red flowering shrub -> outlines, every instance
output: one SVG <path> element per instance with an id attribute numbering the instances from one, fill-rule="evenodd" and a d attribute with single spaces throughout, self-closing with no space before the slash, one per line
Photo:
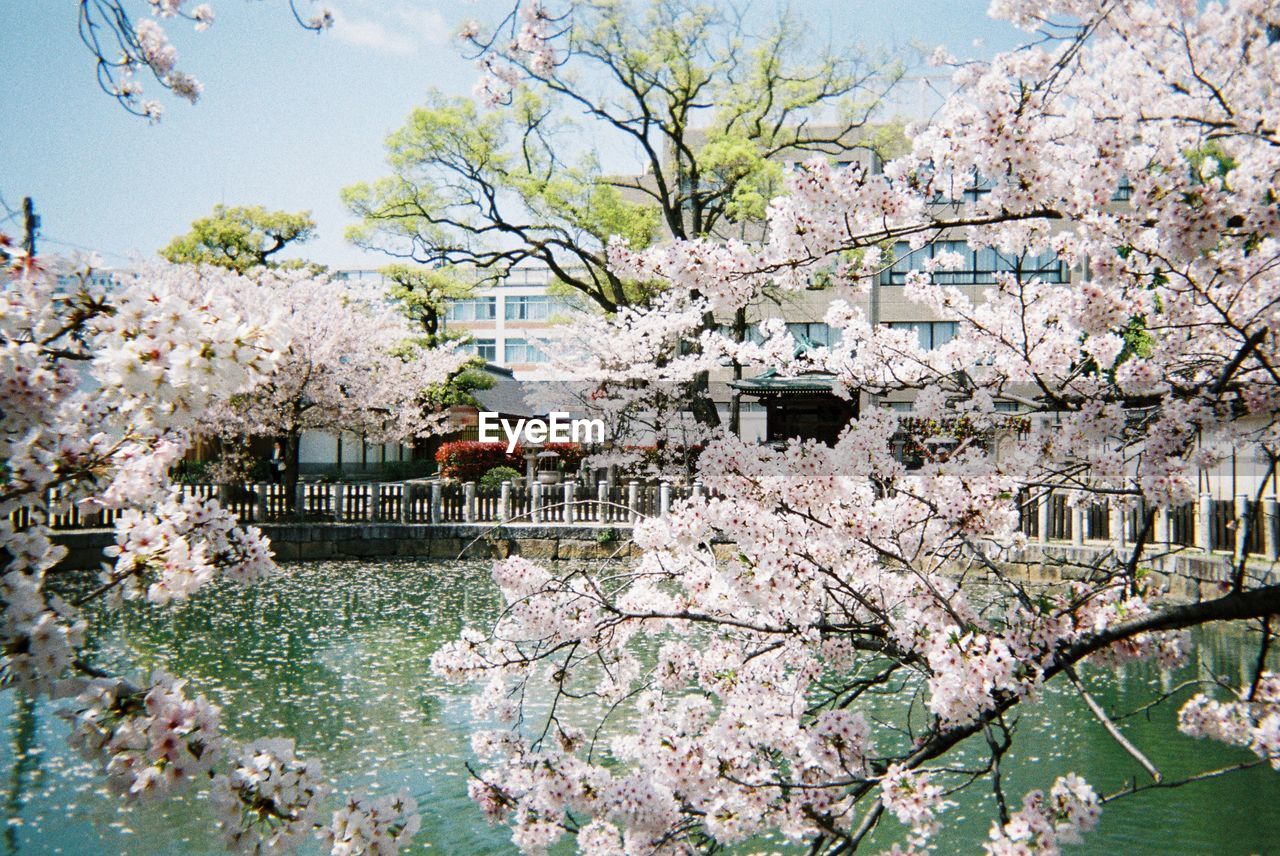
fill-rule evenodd
<path id="1" fill-rule="evenodd" d="M 469 481 L 479 481 L 484 474 L 495 467 L 508 466 L 522 472 L 525 466 L 523 450 L 518 444 L 512 453 L 507 452 L 505 443 L 484 443 L 477 441 L 464 440 L 443 443 L 436 452 L 436 459 L 441 477 Z"/>

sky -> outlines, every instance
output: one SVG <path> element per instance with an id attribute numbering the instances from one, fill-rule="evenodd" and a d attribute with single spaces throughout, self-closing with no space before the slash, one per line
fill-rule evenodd
<path id="1" fill-rule="evenodd" d="M 203 82 L 204 93 L 196 106 L 147 90 L 166 108 L 162 122 L 153 125 L 128 113 L 97 87 L 92 58 L 77 35 L 77 0 L 0 0 L 0 230 L 17 235 L 21 225 L 7 212 L 31 195 L 42 220 L 41 253 L 95 251 L 109 267 L 148 257 L 217 204 L 259 204 L 275 209 L 311 211 L 319 234 L 297 254 L 335 268 L 377 268 L 390 259 L 347 244 L 342 231 L 352 220 L 338 198 L 342 187 L 386 174 L 383 142 L 433 86 L 453 94 L 469 94 L 479 74 L 452 36 L 465 19 L 495 24 L 511 6 L 508 0 L 329 0 L 338 20 L 332 31 L 320 35 L 297 27 L 284 0 L 209 0 L 218 18 L 208 31 L 196 34 L 187 23 L 167 21 L 183 69 Z M 1017 31 L 986 18 L 984 0 L 789 0 L 789 8 L 804 19 L 815 42 L 893 50 L 944 45 L 959 57 L 984 56 L 1019 43 Z M 147 0 L 123 0 L 136 17 L 146 15 Z M 754 0 L 752 15 L 766 14 L 777 6 L 770 0 Z"/>

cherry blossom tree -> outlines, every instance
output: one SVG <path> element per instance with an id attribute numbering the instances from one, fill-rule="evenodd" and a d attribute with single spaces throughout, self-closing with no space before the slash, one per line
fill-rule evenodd
<path id="1" fill-rule="evenodd" d="M 285 480 L 290 500 L 295 496 L 298 477 L 299 442 L 304 431 L 354 432 L 376 442 L 403 441 L 434 434 L 443 416 L 429 405 L 428 391 L 452 376 L 468 359 L 450 347 L 417 348 L 409 342 L 416 332 L 382 292 L 308 273 L 261 270 L 240 278 L 226 277 L 214 268 L 202 268 L 196 277 L 209 277 L 209 288 L 249 312 L 254 307 L 270 307 L 276 322 L 293 333 L 293 338 L 274 371 L 247 391 L 220 401 L 201 417 L 201 426 L 208 430 L 229 437 L 270 436 L 283 438 L 285 445 Z"/>
<path id="2" fill-rule="evenodd" d="M 215 21 L 214 7 L 208 3 L 189 3 L 184 0 L 85 0 L 77 0 L 79 37 L 95 59 L 98 83 L 105 92 L 113 97 L 129 112 L 156 122 L 164 113 L 160 101 L 143 98 L 144 88 L 138 77 L 149 76 L 166 91 L 195 104 L 204 87 L 197 79 L 179 68 L 177 49 L 170 40 L 166 25 L 180 20 L 191 24 L 197 32 L 206 31 Z M 333 13 L 324 7 L 314 7 L 307 15 L 298 0 L 288 0 L 289 9 L 297 23 L 306 29 L 319 32 L 333 26 Z M 135 9 L 150 12 L 145 16 L 130 14 Z"/>
<path id="3" fill-rule="evenodd" d="M 188 596 L 219 577 L 250 584 L 275 572 L 268 542 L 255 527 L 242 527 L 214 501 L 184 495 L 168 483 L 168 471 L 186 450 L 205 413 L 262 385 L 288 365 L 306 328 L 288 326 L 269 303 L 237 300 L 264 283 L 222 269 L 158 266 L 130 275 L 106 292 L 86 272 L 60 280 L 7 242 L 4 251 L 18 263 L 0 290 L 0 556 L 3 560 L 0 677 L 5 689 L 66 700 L 71 745 L 102 768 L 111 789 L 127 801 L 155 801 L 205 781 L 225 840 L 240 852 L 279 853 L 314 835 L 325 840 L 334 854 L 393 853 L 418 829 L 417 808 L 406 794 L 376 798 L 354 794 L 325 820 L 328 793 L 317 761 L 297 758 L 291 739 L 257 740 L 238 747 L 221 731 L 220 710 L 201 696 L 189 697 L 181 679 L 157 672 L 142 681 L 106 674 L 80 652 L 88 626 L 79 608 L 96 599 L 144 599 L 157 608 Z M 67 552 L 51 540 L 50 518 L 74 505 L 86 513 L 110 509 L 115 515 L 116 545 L 108 549 L 101 585 L 72 604 L 46 591 L 46 579 Z"/>
<path id="4" fill-rule="evenodd" d="M 669 283 L 665 311 L 624 317 L 598 365 L 621 378 L 674 323 L 695 336 L 702 313 L 731 314 L 767 288 L 800 289 L 820 274 L 856 298 L 877 281 L 899 243 L 911 254 L 938 240 L 959 239 L 1015 257 L 1051 251 L 1080 274 L 1070 285 L 1011 271 L 978 297 L 946 283 L 959 258 L 940 252 L 907 275 L 903 297 L 960 325 L 954 342 L 924 351 L 907 332 L 873 326 L 854 301 L 835 304 L 826 320 L 844 331 L 842 344 L 795 361 L 781 332 L 764 346 L 784 370 L 825 367 L 846 395 L 911 392 L 920 417 L 963 420 L 980 431 L 910 473 L 889 449 L 901 422 L 893 411 L 866 406 L 833 447 L 796 441 L 777 451 L 718 436 L 700 457 L 700 475 L 710 492 L 635 530 L 643 556 L 627 570 L 548 569 L 520 557 L 497 562 L 492 573 L 508 605 L 494 628 L 473 628 L 433 658 L 434 669 L 451 680 L 484 682 L 475 710 L 511 726 L 477 732 L 473 797 L 492 820 L 510 824 L 517 847 L 533 854 L 572 834 L 582 854 L 687 853 L 774 832 L 817 853 L 851 853 L 890 814 L 909 829 L 893 852 L 921 852 L 948 817 L 948 795 L 968 786 L 993 788 L 998 806 L 985 847 L 990 854 L 1054 853 L 1093 827 L 1107 802 L 1172 785 L 1097 704 L 1089 704 L 1111 735 L 1152 773 L 1150 781 L 1106 795 L 1070 774 L 1020 798 L 1005 793 L 1000 770 L 1016 737 L 1012 714 L 1049 682 L 1067 682 L 1089 703 L 1088 674 L 1079 667 L 1150 659 L 1167 668 L 1185 657 L 1187 628 L 1215 621 L 1246 622 L 1261 630 L 1255 668 L 1240 683 L 1203 686 L 1174 716 L 1169 697 L 1154 700 L 1171 728 L 1248 749 L 1240 763 L 1192 775 L 1192 780 L 1262 763 L 1280 769 L 1280 699 L 1272 647 L 1280 585 L 1245 557 L 1244 538 L 1197 603 L 1169 601 L 1147 569 L 1155 514 L 1193 498 L 1199 473 L 1238 446 L 1277 447 L 1280 409 L 1280 25 L 1274 4 L 1247 0 L 1202 5 L 1184 0 L 995 0 L 991 13 L 1037 34 L 1034 43 L 985 62 L 953 63 L 956 91 L 927 125 L 912 129 L 912 151 L 878 173 L 811 160 L 769 206 L 767 242 L 691 240 L 635 251 L 615 241 L 610 258 L 619 276 Z M 1062 561 L 1063 584 L 1033 587 L 1019 570 L 1035 560 L 1018 528 L 1020 495 L 1062 491 L 1074 505 L 1105 501 L 1139 517 L 1136 543 Z M 749 346 L 702 331 L 701 350 L 663 366 L 666 377 L 699 371 L 708 354 L 731 356 Z M 999 428 L 996 397 L 1023 404 L 1028 430 L 1003 437 L 998 456 L 980 437 Z M 883 686 L 901 686 L 895 713 L 867 706 Z M 1110 201 L 1125 179 L 1133 189 L 1128 204 Z M 582 714 L 584 697 L 606 713 Z M 531 34 L 527 54 L 547 51 Z"/>

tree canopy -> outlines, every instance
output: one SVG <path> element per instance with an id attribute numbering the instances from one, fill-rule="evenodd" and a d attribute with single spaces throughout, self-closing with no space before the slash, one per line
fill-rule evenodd
<path id="1" fill-rule="evenodd" d="M 159 254 L 172 263 L 211 264 L 242 273 L 256 267 L 300 267 L 303 263 L 297 260 L 279 261 L 274 257 L 288 246 L 305 243 L 316 235 L 316 225 L 309 212 L 271 211 L 262 206 L 232 206 L 216 205 L 212 215 L 195 220 L 188 232 L 173 239 Z"/>
<path id="2" fill-rule="evenodd" d="M 872 134 L 872 115 L 899 73 L 896 66 L 844 47 L 815 50 L 805 44 L 803 22 L 789 13 L 780 14 L 763 35 L 752 35 L 742 20 L 718 8 L 680 0 L 569 4 L 557 20 L 572 20 L 572 27 L 549 37 L 555 59 L 520 49 L 518 35 L 509 51 L 494 48 L 506 35 L 469 28 L 463 33 L 491 73 L 479 89 L 491 108 L 485 111 L 473 100 L 434 92 L 387 141 L 390 176 L 346 188 L 343 200 L 362 221 L 347 233 L 356 244 L 427 263 L 467 263 L 499 273 L 517 263 L 537 263 L 608 311 L 648 300 L 654 286 L 622 280 L 607 267 L 608 242 L 616 238 L 639 250 L 658 240 L 702 238 L 762 217 L 768 200 L 781 186 L 782 158 L 884 145 L 883 135 Z M 618 152 L 634 154 L 632 174 L 614 174 Z"/>

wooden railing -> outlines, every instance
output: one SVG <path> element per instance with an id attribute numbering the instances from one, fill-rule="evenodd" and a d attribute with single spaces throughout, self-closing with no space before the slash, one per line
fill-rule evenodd
<path id="1" fill-rule="evenodd" d="M 215 498 L 243 523 L 289 522 L 386 523 L 494 523 L 617 524 L 628 525 L 641 518 L 665 514 L 676 501 L 701 492 L 701 485 L 643 484 L 637 482 L 587 485 L 576 482 L 526 485 L 508 482 L 494 486 L 465 483 L 431 481 L 427 482 L 398 482 L 300 483 L 293 498 L 281 484 L 181 485 L 183 494 Z M 68 504 L 52 517 L 52 528 L 60 530 L 112 527 L 119 512 L 110 510 L 87 514 Z M 32 522 L 25 508 L 11 516 L 17 528 L 25 528 Z"/>
<path id="2" fill-rule="evenodd" d="M 506 482 L 495 486 L 451 482 L 401 482 L 301 483 L 291 501 L 284 484 L 212 485 L 182 485 L 183 494 L 216 498 L 244 523 L 298 522 L 451 524 L 470 523 L 629 525 L 644 517 L 665 515 L 676 501 L 704 492 L 701 484 L 685 485 L 636 482 L 588 485 L 572 481 L 549 485 Z M 1222 501 L 1203 494 L 1196 502 L 1156 512 L 1148 528 L 1143 509 L 1104 504 L 1070 505 L 1063 493 L 1023 491 L 1018 503 L 1020 529 L 1031 542 L 1080 544 L 1101 542 L 1132 546 L 1139 538 L 1158 547 L 1199 549 L 1208 552 L 1242 552 L 1276 561 L 1280 552 L 1280 510 L 1274 497 L 1259 502 L 1244 496 Z M 50 524 L 56 531 L 112 527 L 120 512 L 109 509 L 86 514 L 71 504 L 57 505 Z M 32 522 L 27 508 L 9 515 L 16 528 L 25 528 Z M 1246 519 L 1250 520 L 1247 533 L 1239 524 Z"/>

